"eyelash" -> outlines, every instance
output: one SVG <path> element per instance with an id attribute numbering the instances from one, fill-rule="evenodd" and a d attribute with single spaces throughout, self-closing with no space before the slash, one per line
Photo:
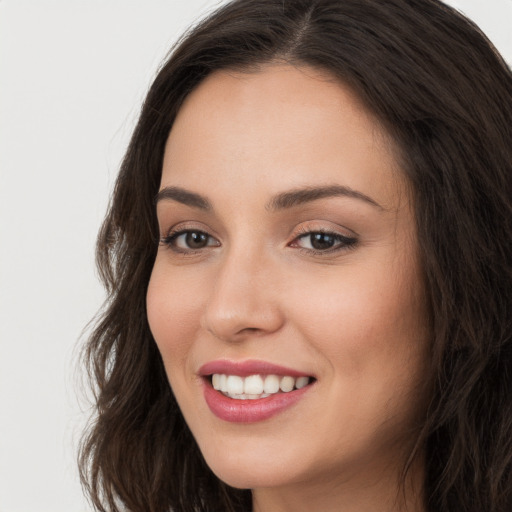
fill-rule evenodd
<path id="1" fill-rule="evenodd" d="M 315 235 L 320 235 L 334 239 L 334 246 L 324 250 L 318 249 L 313 249 L 298 247 L 298 249 L 307 254 L 317 255 L 321 256 L 347 250 L 352 249 L 356 246 L 358 239 L 355 237 L 349 237 L 336 232 L 323 229 L 318 229 L 300 228 L 292 243 L 293 244 L 297 241 Z M 293 248 L 295 246 L 290 244 Z"/>
<path id="2" fill-rule="evenodd" d="M 302 252 L 310 255 L 321 256 L 355 248 L 358 241 L 357 237 L 348 237 L 336 232 L 320 229 L 314 230 L 306 228 L 300 228 L 298 234 L 296 234 L 293 240 L 288 246 L 297 248 Z M 204 247 L 196 248 L 183 248 L 177 247 L 176 242 L 181 236 L 194 234 L 207 237 L 208 242 L 216 239 L 204 231 L 197 229 L 182 229 L 177 231 L 172 231 L 166 236 L 160 239 L 160 245 L 166 246 L 174 252 L 186 256 L 192 256 L 205 249 L 211 247 L 218 247 L 221 243 L 211 244 L 207 243 Z M 298 246 L 297 241 L 314 235 L 319 235 L 333 239 L 335 245 L 324 250 L 311 248 L 306 248 Z"/>
<path id="3" fill-rule="evenodd" d="M 208 247 L 213 247 L 210 245 L 206 245 L 205 247 L 197 248 L 198 249 L 190 248 L 184 249 L 176 246 L 175 244 L 178 238 L 184 235 L 189 235 L 194 234 L 202 236 L 202 235 L 206 236 L 210 240 L 215 240 L 215 238 L 210 235 L 206 232 L 202 230 L 198 229 L 181 229 L 176 231 L 172 231 L 166 236 L 160 239 L 160 244 L 169 248 L 174 252 L 184 256 L 193 255 Z M 213 245 L 214 247 L 219 245 Z"/>

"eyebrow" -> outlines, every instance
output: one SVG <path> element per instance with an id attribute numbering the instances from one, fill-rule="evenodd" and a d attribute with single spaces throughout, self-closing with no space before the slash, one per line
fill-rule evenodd
<path id="1" fill-rule="evenodd" d="M 281 193 L 277 195 L 268 203 L 267 208 L 272 211 L 290 208 L 320 199 L 341 196 L 362 200 L 367 203 L 382 210 L 382 206 L 370 197 L 349 187 L 338 185 L 329 185 L 331 186 L 313 187 L 302 188 Z"/>
<path id="2" fill-rule="evenodd" d="M 326 198 L 342 196 L 361 200 L 369 204 L 382 210 L 382 206 L 370 197 L 349 187 L 338 185 L 329 185 L 331 186 L 311 187 L 301 188 L 277 194 L 266 206 L 269 211 L 275 211 L 292 208 L 307 203 L 321 199 Z M 206 211 L 214 210 L 211 203 L 206 197 L 201 195 L 176 186 L 162 188 L 155 197 L 155 203 L 164 200 L 173 200 L 185 205 Z"/>
<path id="3" fill-rule="evenodd" d="M 155 198 L 155 204 L 163 200 L 173 200 L 188 206 L 200 209 L 200 210 L 209 211 L 213 209 L 211 203 L 207 198 L 179 187 L 171 186 L 173 187 L 165 187 L 159 191 Z"/>

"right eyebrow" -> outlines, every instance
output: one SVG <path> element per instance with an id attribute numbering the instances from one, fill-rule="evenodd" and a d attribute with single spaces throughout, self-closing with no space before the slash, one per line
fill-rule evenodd
<path id="1" fill-rule="evenodd" d="M 179 187 L 172 186 L 162 188 L 155 197 L 155 204 L 163 200 L 171 200 L 176 201 L 185 205 L 200 209 L 205 211 L 209 211 L 213 209 L 211 204 L 207 198 L 196 193 L 191 192 Z"/>

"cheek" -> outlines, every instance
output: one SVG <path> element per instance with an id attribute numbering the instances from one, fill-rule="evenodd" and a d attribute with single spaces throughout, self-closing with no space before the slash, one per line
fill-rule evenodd
<path id="1" fill-rule="evenodd" d="M 396 260 L 393 265 L 382 263 L 376 257 L 371 265 L 351 266 L 350 270 L 335 279 L 315 279 L 316 286 L 312 287 L 305 282 L 298 283 L 299 288 L 309 290 L 302 300 L 297 301 L 295 313 L 296 318 L 306 318 L 307 322 L 302 322 L 303 330 L 307 337 L 329 361 L 336 373 L 344 378 L 393 380 L 397 373 L 403 374 L 401 368 L 411 368 L 411 373 L 422 372 L 428 346 L 428 330 L 426 326 L 426 311 L 418 265 L 409 263 L 405 265 Z"/>
<path id="2" fill-rule="evenodd" d="M 322 435 L 334 439 L 330 449 L 334 455 L 346 449 L 367 449 L 373 442 L 377 448 L 399 439 L 405 439 L 410 428 L 422 418 L 428 394 L 427 378 L 428 370 L 428 335 L 425 325 L 425 313 L 420 289 L 409 286 L 409 278 L 398 281 L 375 269 L 376 274 L 365 272 L 344 278 L 344 286 L 323 286 L 316 291 L 324 300 L 315 300 L 309 295 L 309 306 L 297 311 L 297 316 L 309 319 L 303 323 L 305 335 L 326 363 L 329 403 L 344 404 L 338 408 L 327 409 L 324 415 L 329 429 Z M 352 448 L 347 448 L 345 440 L 351 440 Z M 339 425 L 343 425 L 343 434 L 339 433 Z"/>
<path id="3" fill-rule="evenodd" d="M 161 354 L 167 371 L 172 366 L 180 365 L 182 367 L 188 351 L 191 339 L 199 324 L 198 313 L 198 296 L 192 282 L 185 283 L 176 275 L 170 275 L 161 269 L 157 261 L 149 283 L 146 301 L 149 326 Z"/>

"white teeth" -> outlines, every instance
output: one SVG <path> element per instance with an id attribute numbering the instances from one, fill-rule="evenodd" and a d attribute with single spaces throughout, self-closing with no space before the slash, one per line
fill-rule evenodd
<path id="1" fill-rule="evenodd" d="M 244 393 L 240 394 L 233 394 L 227 393 L 225 394 L 231 398 L 238 399 L 246 399 L 251 400 L 255 399 L 264 398 L 269 396 L 271 395 L 263 393 L 261 394 L 248 394 Z"/>
<path id="2" fill-rule="evenodd" d="M 310 381 L 309 377 L 304 376 L 297 378 L 289 376 L 268 375 L 264 376 L 260 375 L 252 375 L 244 378 L 236 375 L 212 374 L 212 385 L 214 389 L 220 391 L 230 397 L 237 399 L 254 399 L 263 398 L 279 392 L 289 392 L 294 389 L 300 389 L 308 385 Z"/>
<path id="3" fill-rule="evenodd" d="M 219 390 L 224 393 L 227 392 L 227 376 L 223 374 L 222 373 L 219 377 Z"/>
<path id="4" fill-rule="evenodd" d="M 253 375 L 245 378 L 244 387 L 244 394 L 248 394 L 258 395 L 264 392 L 264 387 L 263 380 L 260 375 Z"/>
<path id="5" fill-rule="evenodd" d="M 265 377 L 264 386 L 264 392 L 267 393 L 277 393 L 279 390 L 279 377 L 275 375 L 268 375 Z"/>
<path id="6" fill-rule="evenodd" d="M 300 377 L 296 379 L 295 386 L 298 389 L 300 389 L 306 386 L 309 382 L 309 378 L 307 377 Z"/>
<path id="7" fill-rule="evenodd" d="M 234 375 L 228 375 L 227 378 L 227 392 L 230 394 L 240 395 L 240 394 L 244 393 L 244 380 L 242 377 Z"/>
<path id="8" fill-rule="evenodd" d="M 280 387 L 281 391 L 285 392 L 289 392 L 293 390 L 295 384 L 295 380 L 293 377 L 285 376 L 283 378 L 282 376 L 280 383 Z"/>

